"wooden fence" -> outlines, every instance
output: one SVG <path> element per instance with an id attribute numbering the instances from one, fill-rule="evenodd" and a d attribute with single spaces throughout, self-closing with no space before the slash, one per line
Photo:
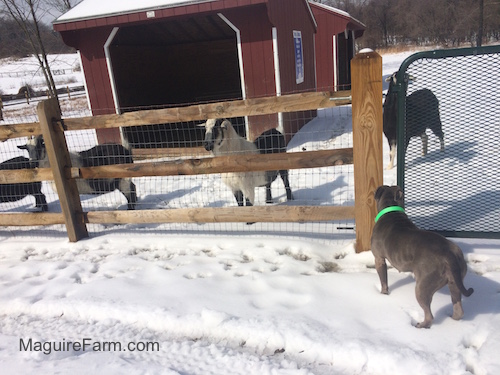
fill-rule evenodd
<path id="1" fill-rule="evenodd" d="M 376 209 L 373 194 L 382 181 L 382 59 L 376 52 L 359 53 L 352 61 L 352 91 L 307 93 L 190 106 L 157 110 L 146 110 L 114 115 L 61 119 L 56 101 L 51 98 L 38 104 L 39 123 L 8 125 L 0 127 L 0 140 L 43 134 L 50 162 L 51 168 L 0 171 L 0 184 L 37 181 L 54 180 L 61 205 L 62 213 L 0 213 L 0 226 L 65 224 L 70 242 L 74 242 L 88 236 L 86 224 L 123 223 L 174 223 L 241 222 L 287 222 L 328 221 L 356 219 L 356 251 L 367 251 L 370 247 L 370 241 Z M 300 111 L 350 104 L 352 94 L 353 148 L 263 155 L 241 155 L 226 157 L 195 158 L 172 162 L 149 162 L 86 168 L 72 168 L 64 131 L 91 129 L 100 129 L 174 122 L 201 121 L 211 118 L 247 116 Z M 120 211 L 105 211 L 83 212 L 76 184 L 78 178 L 165 176 L 207 174 L 226 172 L 256 171 L 309 168 L 349 164 L 354 162 L 355 206 L 266 206 Z"/>

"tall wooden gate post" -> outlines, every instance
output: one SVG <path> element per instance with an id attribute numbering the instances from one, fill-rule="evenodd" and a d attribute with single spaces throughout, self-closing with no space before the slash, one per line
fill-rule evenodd
<path id="1" fill-rule="evenodd" d="M 378 186 L 383 184 L 382 134 L 383 130 L 382 103 L 382 59 L 379 54 L 371 50 L 363 50 L 352 59 L 351 64 L 352 108 L 353 140 L 353 150 L 355 193 L 356 253 L 369 250 L 376 212 L 376 206 L 374 198 L 374 193 Z"/>
<path id="2" fill-rule="evenodd" d="M 72 243 L 84 238 L 89 236 L 85 223 L 76 181 L 70 177 L 70 173 L 71 161 L 63 129 L 56 125 L 56 121 L 61 120 L 60 112 L 57 100 L 53 98 L 40 102 L 37 107 L 37 111 L 44 140 L 48 156 L 59 198 L 64 218 L 69 239 Z"/>

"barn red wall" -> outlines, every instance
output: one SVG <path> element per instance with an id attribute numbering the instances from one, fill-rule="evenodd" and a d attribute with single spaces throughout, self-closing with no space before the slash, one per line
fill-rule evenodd
<path id="1" fill-rule="evenodd" d="M 299 91 L 311 91 L 316 89 L 315 74 L 314 49 L 314 35 L 316 31 L 313 21 L 310 16 L 306 1 L 302 0 L 275 0 L 269 2 L 268 7 L 270 20 L 277 29 L 282 93 L 284 94 L 295 93 Z M 302 36 L 304 67 L 304 83 L 296 84 L 295 58 L 295 51 L 293 35 L 294 30 L 301 31 Z M 286 12 L 282 11 L 286 8 Z"/>
<path id="2" fill-rule="evenodd" d="M 316 36 L 316 55 L 317 77 L 317 82 L 318 90 L 322 91 L 333 90 L 334 80 L 333 42 L 334 35 L 332 30 L 336 26 L 331 22 L 327 21 L 331 18 L 323 12 L 314 12 L 318 27 L 318 32 Z"/>
<path id="3" fill-rule="evenodd" d="M 314 38 L 316 31 L 316 27 L 312 18 L 307 4 L 307 0 L 276 0 L 268 2 L 269 16 L 277 30 L 282 94 L 288 94 L 300 92 L 316 91 L 316 76 L 315 53 Z M 286 140 L 289 141 L 293 135 L 306 123 L 316 116 L 316 111 L 302 111 L 300 112 L 283 113 L 283 124 Z M 301 31 L 303 48 L 304 82 L 296 84 L 295 49 L 293 35 L 294 30 Z"/>
<path id="4" fill-rule="evenodd" d="M 236 27 L 240 30 L 245 87 L 247 98 L 255 98 L 276 95 L 276 86 L 274 65 L 272 35 L 272 25 L 268 18 L 266 5 L 259 5 L 237 10 L 230 10 L 222 12 L 225 17 Z M 278 118 L 276 114 L 271 115 L 259 116 L 253 116 L 249 118 L 249 125 L 250 131 L 249 138 L 254 139 L 266 130 L 277 127 L 278 123 Z"/>
<path id="5" fill-rule="evenodd" d="M 311 3 L 311 7 L 318 26 L 318 31 L 316 35 L 316 56 L 317 78 L 317 86 L 319 91 L 325 91 L 334 90 L 333 38 L 337 37 L 337 55 L 339 60 L 337 65 L 339 70 L 342 69 L 342 72 L 337 72 L 340 86 L 340 84 L 350 83 L 350 76 L 345 67 L 348 65 L 352 56 L 352 48 L 350 52 L 344 48 L 345 44 L 345 39 L 343 33 L 348 27 L 350 19 L 340 14 L 335 14 Z"/>
<path id="6" fill-rule="evenodd" d="M 112 27 L 102 27 L 67 33 L 63 33 L 63 38 L 66 44 L 76 47 L 80 51 L 82 62 L 92 113 L 94 115 L 111 114 L 115 113 L 115 109 L 111 85 L 107 67 L 104 49 L 104 45 L 112 30 Z M 100 129 L 96 132 L 99 143 L 120 143 L 120 136 L 119 129 Z"/>
<path id="7" fill-rule="evenodd" d="M 219 1 L 158 10 L 156 20 L 182 14 L 206 11 L 220 11 L 241 31 L 243 62 L 247 97 L 252 98 L 276 95 L 276 83 L 274 75 L 274 66 L 272 36 L 272 26 L 278 29 L 278 41 L 282 94 L 304 91 L 312 91 L 316 89 L 314 51 L 314 40 L 315 26 L 307 4 L 307 0 L 225 0 Z M 84 71 L 88 85 L 89 95 L 93 113 L 97 114 L 114 113 L 114 106 L 103 46 L 112 29 L 111 25 L 132 24 L 146 21 L 144 11 L 134 14 L 105 17 L 100 19 L 79 21 L 65 24 L 55 24 L 54 28 L 69 39 L 69 34 L 77 35 L 77 41 L 73 45 L 81 51 Z M 305 75 L 304 82 L 297 85 L 295 75 L 295 52 L 293 42 L 293 30 L 300 30 L 302 34 Z M 277 126 L 277 115 L 255 116 L 250 119 L 252 138 L 269 128 Z M 294 132 L 311 117 L 303 113 L 284 113 L 286 133 Z M 103 139 L 108 140 L 102 135 L 99 140 Z"/>
<path id="8" fill-rule="evenodd" d="M 246 93 L 248 98 L 276 95 L 276 84 L 274 74 L 274 66 L 272 46 L 272 26 L 267 16 L 267 11 L 265 6 L 254 6 L 249 7 L 245 10 L 232 10 L 222 12 L 224 16 L 240 30 L 243 64 L 246 87 Z"/>

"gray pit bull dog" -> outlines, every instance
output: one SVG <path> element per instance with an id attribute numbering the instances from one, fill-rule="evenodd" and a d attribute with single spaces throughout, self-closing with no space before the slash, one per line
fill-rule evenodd
<path id="1" fill-rule="evenodd" d="M 423 322 L 417 324 L 416 328 L 430 328 L 433 318 L 430 306 L 434 293 L 447 284 L 449 288 L 453 305 L 453 319 L 459 320 L 464 316 L 461 299 L 462 294 L 468 297 L 473 293 L 473 288 L 466 289 L 462 283 L 468 269 L 461 249 L 454 243 L 439 234 L 418 229 L 409 219 L 402 208 L 403 200 L 403 191 L 397 186 L 380 186 L 375 193 L 375 199 L 379 213 L 376 218 L 371 241 L 371 247 L 375 260 L 375 266 L 381 282 L 381 291 L 384 295 L 389 293 L 388 288 L 386 258 L 399 272 L 413 272 L 416 282 L 416 299 L 424 311 L 425 317 Z"/>

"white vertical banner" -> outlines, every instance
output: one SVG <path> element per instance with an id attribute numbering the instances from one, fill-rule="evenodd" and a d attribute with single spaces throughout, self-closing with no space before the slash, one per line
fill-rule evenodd
<path id="1" fill-rule="evenodd" d="M 301 31 L 293 30 L 294 45 L 295 53 L 296 78 L 296 83 L 299 84 L 304 82 L 304 64 L 303 55 L 302 38 Z"/>

